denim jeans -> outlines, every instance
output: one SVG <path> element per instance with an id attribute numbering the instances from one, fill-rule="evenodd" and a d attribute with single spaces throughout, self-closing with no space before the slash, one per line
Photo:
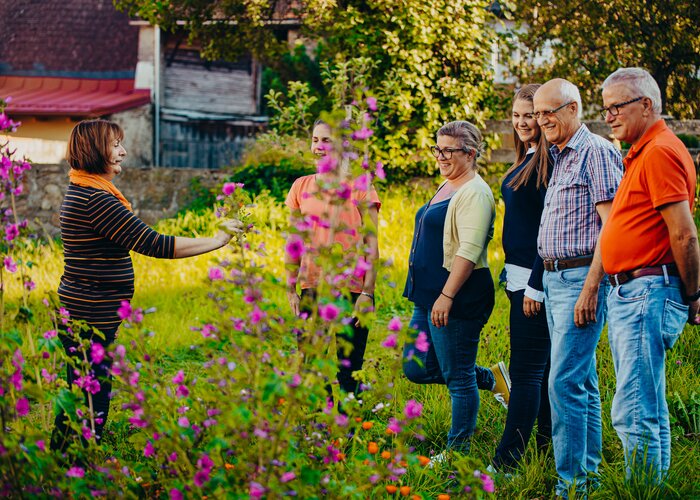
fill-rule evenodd
<path id="1" fill-rule="evenodd" d="M 487 321 L 493 308 L 493 293 L 491 300 L 470 308 L 472 312 L 469 318 L 456 318 L 450 315 L 446 327 L 435 327 L 430 321 L 430 310 L 415 304 L 410 326 L 427 334 L 429 347 L 427 352 L 418 351 L 413 343 L 409 343 L 404 346 L 404 373 L 411 382 L 422 384 L 446 384 L 450 395 L 452 406 L 452 417 L 451 428 L 448 434 L 447 447 L 465 453 L 469 452 L 471 437 L 475 429 L 479 405 L 479 396 L 478 389 L 491 390 L 496 382 L 494 376 L 489 368 L 478 366 L 476 362 L 480 333 Z"/>
<path id="2" fill-rule="evenodd" d="M 584 266 L 560 271 L 545 271 L 543 279 L 547 317 L 551 340 L 551 365 L 549 379 L 549 391 L 552 419 L 552 441 L 558 478 L 556 494 L 568 499 L 568 490 L 573 487 L 581 491 L 585 490 L 588 474 L 597 474 L 601 459 L 602 443 L 601 408 L 596 367 L 596 348 L 605 322 L 606 310 L 606 293 L 609 287 L 604 280 L 599 289 L 595 322 L 579 328 L 574 323 L 574 308 L 591 266 Z"/>
<path id="3" fill-rule="evenodd" d="M 511 349 L 509 371 L 512 383 L 509 405 L 505 428 L 493 460 L 494 466 L 498 469 L 506 469 L 515 467 L 522 456 L 531 435 L 535 420 L 538 421 L 537 444 L 539 448 L 548 445 L 551 439 L 551 415 L 547 384 L 550 354 L 550 338 L 547 323 L 546 309 L 544 305 L 536 316 L 528 318 L 523 313 L 524 289 L 514 292 L 508 292 L 511 305 L 510 314 L 510 343 Z"/>
<path id="4" fill-rule="evenodd" d="M 653 481 L 660 481 L 669 469 L 671 448 L 669 415 L 665 391 L 665 350 L 671 348 L 680 335 L 688 316 L 688 307 L 682 303 L 680 277 L 649 276 L 635 279 L 613 288 L 608 295 L 609 327 L 609 339 L 616 375 L 616 390 L 612 407 L 612 423 L 623 444 L 628 479 L 632 474 L 644 475 Z"/>

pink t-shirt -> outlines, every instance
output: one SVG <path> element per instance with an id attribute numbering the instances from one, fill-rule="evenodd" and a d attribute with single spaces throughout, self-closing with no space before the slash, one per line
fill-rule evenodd
<path id="1" fill-rule="evenodd" d="M 302 289 L 317 287 L 321 269 L 314 263 L 319 248 L 340 242 L 344 250 L 362 253 L 363 238 L 360 230 L 362 225 L 362 215 L 358 207 L 381 206 L 379 198 L 374 187 L 370 186 L 369 191 L 352 190 L 350 197 L 343 205 L 331 204 L 326 200 L 319 199 L 319 190 L 316 180 L 316 174 L 298 178 L 293 184 L 284 203 L 294 211 L 298 210 L 303 218 L 312 225 L 311 236 L 311 241 L 306 243 L 307 247 L 306 251 L 302 257 L 299 280 Z M 350 290 L 355 293 L 362 291 L 362 281 L 356 280 L 350 283 Z M 330 225 L 331 218 L 337 221 L 336 227 L 332 242 Z"/>

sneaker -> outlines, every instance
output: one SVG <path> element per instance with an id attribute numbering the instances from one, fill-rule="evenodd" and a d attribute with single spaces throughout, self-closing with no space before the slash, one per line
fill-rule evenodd
<path id="1" fill-rule="evenodd" d="M 445 451 L 433 456 L 430 461 L 426 466 L 431 469 L 437 466 L 443 466 L 447 464 L 449 460 L 449 451 Z"/>
<path id="2" fill-rule="evenodd" d="M 495 379 L 495 384 L 492 390 L 496 399 L 507 409 L 509 403 L 511 384 L 510 378 L 504 362 L 500 361 L 494 366 L 490 367 Z"/>

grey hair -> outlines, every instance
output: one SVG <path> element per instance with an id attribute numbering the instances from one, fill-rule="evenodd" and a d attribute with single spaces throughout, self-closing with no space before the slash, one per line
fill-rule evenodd
<path id="1" fill-rule="evenodd" d="M 662 102 L 660 89 L 657 83 L 650 73 L 643 68 L 636 67 L 620 68 L 607 77 L 602 86 L 602 90 L 614 84 L 623 83 L 641 96 L 649 98 L 652 103 L 652 109 L 654 113 L 661 114 L 662 108 Z"/>
<path id="2" fill-rule="evenodd" d="M 481 133 L 472 123 L 461 120 L 450 122 L 442 126 L 437 132 L 436 136 L 447 136 L 459 139 L 461 147 L 475 151 L 475 161 L 483 152 L 484 145 Z"/>
<path id="3" fill-rule="evenodd" d="M 579 119 L 582 115 L 582 102 L 579 90 L 577 86 L 565 79 L 561 79 L 560 86 L 560 95 L 564 102 L 573 102 L 577 103 L 577 112 Z"/>

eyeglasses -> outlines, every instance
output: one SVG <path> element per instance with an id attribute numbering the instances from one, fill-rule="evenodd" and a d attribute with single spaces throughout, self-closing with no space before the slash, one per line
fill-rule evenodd
<path id="1" fill-rule="evenodd" d="M 435 158 L 440 158 L 441 154 L 445 159 L 450 160 L 454 152 L 458 152 L 461 151 L 465 152 L 469 152 L 469 149 L 465 148 L 444 148 L 442 149 L 437 146 L 433 146 L 429 148 Z"/>
<path id="2" fill-rule="evenodd" d="M 576 101 L 572 101 L 565 103 L 554 109 L 534 112 L 532 115 L 538 122 L 542 118 L 546 117 L 548 118 L 567 106 L 575 102 Z"/>
<path id="3" fill-rule="evenodd" d="M 618 104 L 614 104 L 608 107 L 604 107 L 599 110 L 603 120 L 607 120 L 607 113 L 609 112 L 611 116 L 618 116 L 620 112 L 620 108 L 632 103 L 639 101 L 645 97 L 641 96 L 634 99 L 629 100 Z"/>

